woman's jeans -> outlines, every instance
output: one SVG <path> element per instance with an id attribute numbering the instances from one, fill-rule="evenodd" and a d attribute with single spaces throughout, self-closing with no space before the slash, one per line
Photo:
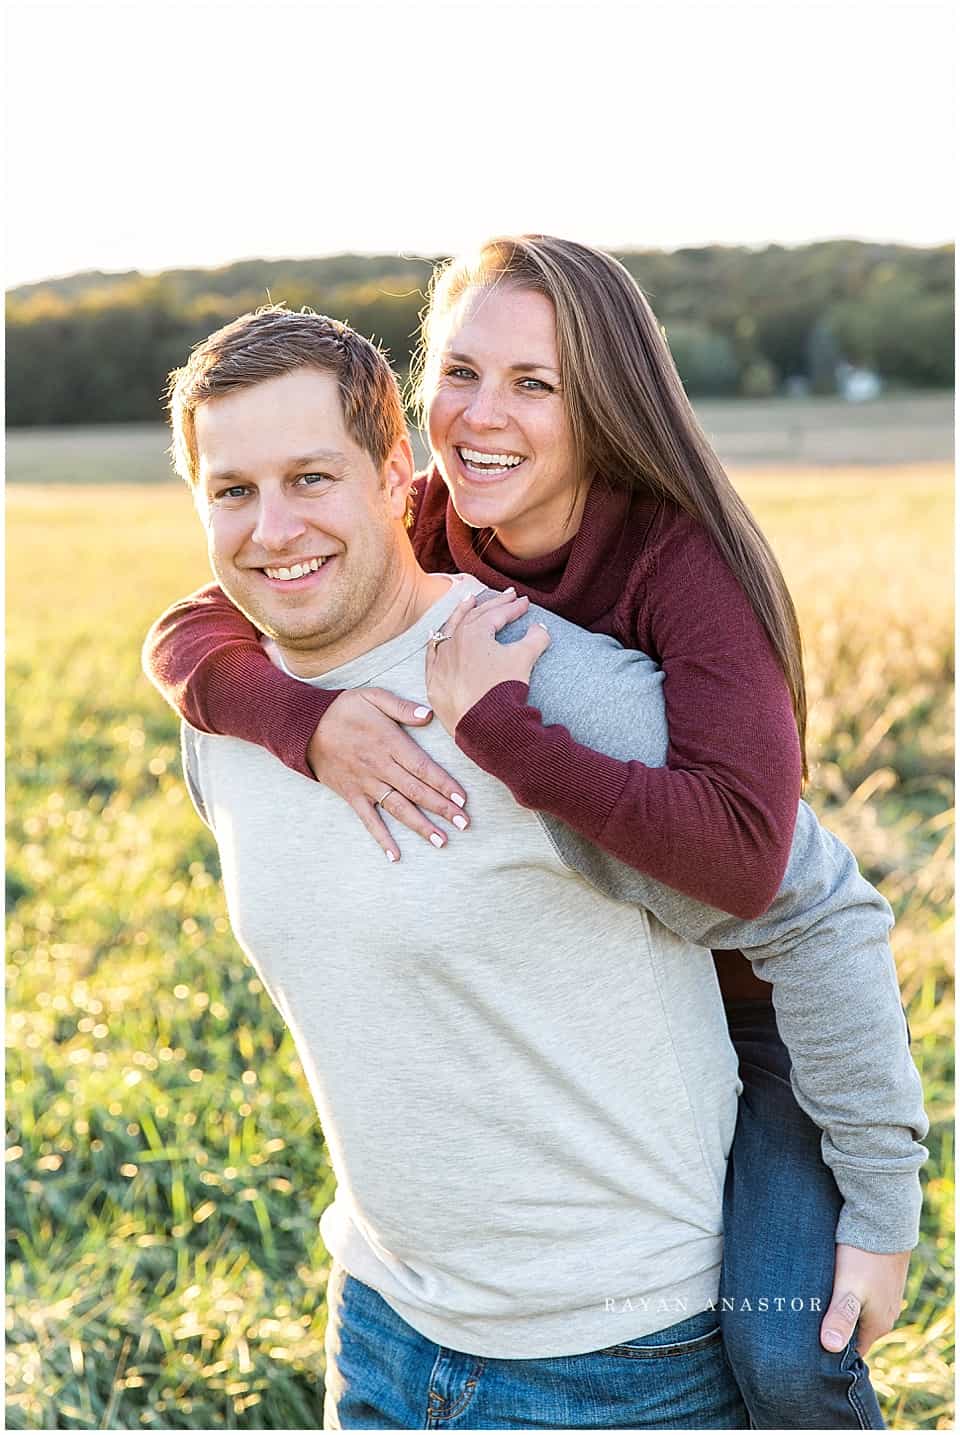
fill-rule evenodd
<path id="1" fill-rule="evenodd" d="M 842 1200 L 832 1174 L 821 1159 L 820 1130 L 799 1108 L 790 1086 L 790 1057 L 778 1034 L 772 1004 L 741 1000 L 726 1004 L 730 1035 L 739 1057 L 743 1086 L 734 1141 L 728 1165 L 723 1209 L 724 1253 L 720 1292 L 720 1318 L 726 1352 L 756 1429 L 882 1429 L 884 1425 L 866 1365 L 856 1352 L 854 1339 L 842 1353 L 829 1353 L 820 1345 L 819 1330 L 830 1301 L 833 1284 L 836 1227 Z"/>
<path id="2" fill-rule="evenodd" d="M 405 1323 L 378 1294 L 334 1265 L 328 1287 L 327 1369 L 324 1429 L 482 1430 L 493 1429 L 744 1429 L 748 1418 L 723 1351 L 716 1312 L 706 1311 L 688 1317 L 666 1330 L 589 1354 L 535 1359 L 482 1358 L 435 1345 Z"/>
<path id="3" fill-rule="evenodd" d="M 670 1328 L 590 1354 L 529 1360 L 487 1359 L 453 1351 L 426 1340 L 396 1314 L 378 1294 L 334 1266 L 328 1289 L 326 1428 L 359 1429 L 685 1429 L 884 1429 L 867 1368 L 851 1342 L 844 1352 L 830 1354 L 819 1343 L 819 1329 L 831 1296 L 840 1194 L 820 1154 L 820 1131 L 798 1107 L 789 1082 L 790 1062 L 769 1003 L 733 1002 L 727 1007 L 731 1038 L 738 1052 L 743 1089 L 724 1195 L 724 1255 L 718 1311 L 693 1313 Z"/>

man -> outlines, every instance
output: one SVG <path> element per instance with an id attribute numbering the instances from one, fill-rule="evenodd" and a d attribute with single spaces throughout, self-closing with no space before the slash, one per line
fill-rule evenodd
<path id="1" fill-rule="evenodd" d="M 707 947 L 743 947 L 773 986 L 801 1100 L 825 1131 L 824 1148 L 845 1199 L 837 1234 L 848 1263 L 825 1322 L 850 1339 L 859 1312 L 875 1334 L 892 1324 L 915 1231 L 924 1120 L 885 937 L 889 916 L 845 852 L 802 806 L 784 889 L 765 918 L 741 923 L 627 870 L 560 825 L 517 806 L 501 783 L 471 769 L 471 839 L 448 851 L 441 879 L 421 848 L 389 870 L 349 808 L 250 744 L 184 729 L 185 770 L 198 810 L 217 835 L 233 928 L 292 1030 L 322 1121 L 339 1188 L 321 1228 L 332 1257 L 327 1420 L 348 1428 L 744 1426 L 747 1415 L 721 1349 L 714 1311 L 721 1247 L 721 1197 L 740 1084 Z M 219 584 L 275 644 L 277 660 L 299 678 L 337 689 L 379 684 L 422 697 L 426 650 L 477 583 L 421 571 L 402 525 L 413 469 L 395 382 L 380 354 L 343 325 L 276 309 L 245 316 L 201 345 L 177 379 L 172 398 L 177 464 L 194 487 Z M 550 644 L 535 622 L 503 628 L 520 677 L 545 716 L 612 754 L 662 764 L 666 745 L 659 673 L 647 659 L 550 617 Z M 849 1348 L 841 1388 L 866 1425 L 880 1423 L 864 1368 Z M 853 998 L 884 1056 L 880 1070 L 866 1043 L 851 1043 Z M 453 742 L 436 722 L 423 730 L 424 746 L 445 765 Z M 495 598 L 489 621 L 498 627 L 510 601 Z M 572 681 L 586 665 L 591 684 Z"/>

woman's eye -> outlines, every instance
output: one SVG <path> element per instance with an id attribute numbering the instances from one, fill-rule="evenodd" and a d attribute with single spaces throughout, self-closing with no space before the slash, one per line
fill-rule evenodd
<path id="1" fill-rule="evenodd" d="M 528 392 L 545 392 L 550 393 L 554 392 L 553 387 L 543 381 L 532 378 L 525 378 L 519 381 L 521 386 Z"/>
<path id="2" fill-rule="evenodd" d="M 452 366 L 445 370 L 446 376 L 455 378 L 468 380 L 476 377 L 475 373 L 470 369 L 463 366 Z"/>

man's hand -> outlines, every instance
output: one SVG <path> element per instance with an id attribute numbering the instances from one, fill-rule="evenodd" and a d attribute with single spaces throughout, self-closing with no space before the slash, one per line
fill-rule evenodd
<path id="1" fill-rule="evenodd" d="M 496 641 L 496 633 L 527 611 L 530 602 L 525 596 L 517 597 L 512 587 L 498 596 L 479 602 L 472 595 L 461 602 L 443 625 L 442 630 L 449 640 L 428 646 L 426 670 L 428 696 L 436 716 L 452 737 L 460 720 L 490 689 L 505 681 L 516 680 L 527 683 L 535 663 L 550 644 L 550 635 L 543 624 L 532 624 L 522 639 L 502 645 Z"/>
<path id="2" fill-rule="evenodd" d="M 864 1357 L 873 1343 L 893 1328 L 899 1316 L 904 1288 L 911 1252 L 873 1253 L 840 1243 L 836 1247 L 834 1287 L 829 1308 L 821 1325 L 820 1339 L 825 1349 L 835 1352 L 843 1350 L 849 1341 L 859 1317 L 860 1325 L 856 1349 Z"/>
<path id="3" fill-rule="evenodd" d="M 346 690 L 333 701 L 316 728 L 308 746 L 307 760 L 318 781 L 348 802 L 391 861 L 399 860 L 400 850 L 380 815 L 381 809 L 437 847 L 445 846 L 448 835 L 420 809 L 435 813 L 462 831 L 468 826 L 465 791 L 404 732 L 401 724 L 424 726 L 433 718 L 431 710 L 378 688 Z"/>

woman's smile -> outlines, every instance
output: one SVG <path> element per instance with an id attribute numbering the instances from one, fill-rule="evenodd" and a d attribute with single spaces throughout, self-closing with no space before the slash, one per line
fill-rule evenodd
<path id="1" fill-rule="evenodd" d="M 516 471 L 526 460 L 526 456 L 512 453 L 501 450 L 497 452 L 487 451 L 463 444 L 454 446 L 462 468 L 469 479 L 483 482 L 507 477 Z"/>

